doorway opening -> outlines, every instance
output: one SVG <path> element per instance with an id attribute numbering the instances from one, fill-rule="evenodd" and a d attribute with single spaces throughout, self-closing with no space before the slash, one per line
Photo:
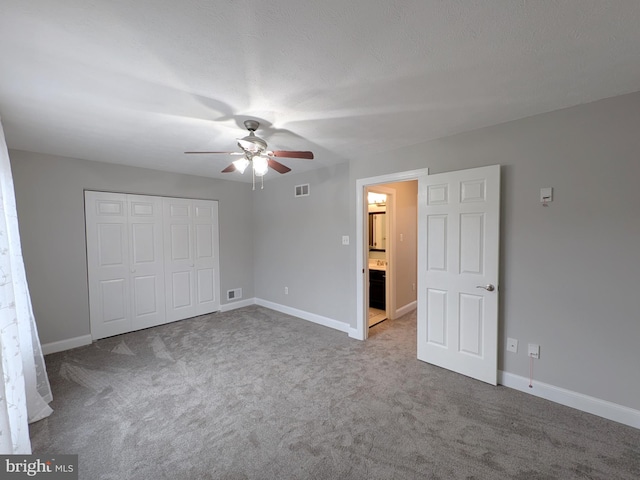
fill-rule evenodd
<path id="1" fill-rule="evenodd" d="M 368 295 L 368 327 L 370 328 L 390 318 L 395 307 L 394 270 L 395 262 L 392 261 L 395 245 L 395 202 L 396 190 L 385 185 L 366 188 L 367 210 L 367 238 L 366 247 L 368 253 L 366 265 L 368 285 L 366 291 Z"/>
<path id="2" fill-rule="evenodd" d="M 384 309 L 374 306 L 384 311 L 384 317 L 392 320 L 416 308 L 417 300 L 407 301 L 407 296 L 415 297 L 418 290 L 416 253 L 417 249 L 417 216 L 404 208 L 404 204 L 399 205 L 404 193 L 397 190 L 404 188 L 406 182 L 414 181 L 415 194 L 414 203 L 417 207 L 417 178 L 428 174 L 428 168 L 356 180 L 357 195 L 356 230 L 357 268 L 357 325 L 354 337 L 363 340 L 368 337 L 372 283 L 371 272 L 384 270 L 384 286 L 385 298 Z M 368 195 L 369 191 L 388 195 L 385 204 L 385 220 L 370 224 Z M 386 233 L 383 253 L 379 247 L 380 234 L 376 235 L 376 225 Z M 407 221 L 413 223 L 413 233 L 404 229 Z M 382 289 L 379 281 L 377 285 L 373 285 L 374 295 Z M 411 270 L 407 272 L 406 265 L 411 264 Z M 373 249 L 369 247 L 376 243 Z"/>

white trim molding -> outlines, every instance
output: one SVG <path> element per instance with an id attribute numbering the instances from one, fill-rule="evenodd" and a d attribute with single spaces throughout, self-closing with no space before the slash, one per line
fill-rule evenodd
<path id="1" fill-rule="evenodd" d="M 360 336 L 359 330 L 356 328 L 349 326 L 348 331 L 348 336 L 357 340 L 363 340 Z"/>
<path id="2" fill-rule="evenodd" d="M 333 329 L 346 333 L 350 333 L 351 328 L 349 324 L 333 319 L 308 312 L 283 305 L 258 298 L 255 298 L 255 304 L 257 305 L 290 315 Z"/>
<path id="3" fill-rule="evenodd" d="M 394 318 L 398 318 L 411 312 L 417 309 L 417 301 L 413 301 L 401 307 L 396 310 L 396 317 Z"/>
<path id="4" fill-rule="evenodd" d="M 220 311 L 225 312 L 245 307 L 250 306 L 256 304 L 256 298 L 251 298 L 232 302 L 227 303 L 221 305 Z"/>
<path id="5" fill-rule="evenodd" d="M 344 333 L 348 333 L 350 337 L 357 338 L 355 329 L 348 324 L 333 319 L 297 309 L 258 298 L 250 298 L 221 305 L 220 311 L 225 312 L 253 305 L 257 305 L 300 318 Z M 91 335 L 86 335 L 41 345 L 42 349 L 44 355 L 55 353 L 91 344 L 93 340 Z"/>
<path id="6" fill-rule="evenodd" d="M 529 379 L 518 375 L 502 371 L 498 371 L 498 383 L 506 387 L 511 388 L 573 408 L 636 428 L 640 428 L 640 411 L 611 402 L 586 395 L 537 381 L 533 381 L 533 387 L 529 389 Z"/>
<path id="7" fill-rule="evenodd" d="M 72 349 L 88 345 L 92 343 L 92 339 L 91 335 L 86 335 L 44 344 L 41 346 L 43 354 L 44 355 L 55 353 Z"/>

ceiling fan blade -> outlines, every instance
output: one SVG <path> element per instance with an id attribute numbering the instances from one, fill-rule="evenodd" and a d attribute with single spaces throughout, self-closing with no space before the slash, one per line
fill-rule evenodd
<path id="1" fill-rule="evenodd" d="M 272 159 L 268 159 L 268 163 L 269 167 L 282 174 L 283 174 L 288 172 L 292 170 L 288 167 Z"/>
<path id="2" fill-rule="evenodd" d="M 236 167 L 232 162 L 230 165 L 221 171 L 221 173 L 227 173 L 236 171 Z"/>
<path id="3" fill-rule="evenodd" d="M 285 151 L 278 150 L 270 152 L 269 153 L 270 156 L 288 158 L 311 159 L 315 158 L 314 157 L 313 153 L 309 151 Z"/>
<path id="4" fill-rule="evenodd" d="M 183 153 L 188 154 L 219 154 L 238 155 L 244 155 L 244 152 L 238 152 L 218 151 L 189 151 Z"/>

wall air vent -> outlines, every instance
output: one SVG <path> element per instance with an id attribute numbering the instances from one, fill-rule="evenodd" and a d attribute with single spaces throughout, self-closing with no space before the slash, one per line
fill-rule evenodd
<path id="1" fill-rule="evenodd" d="M 227 293 L 227 300 L 237 300 L 242 298 L 242 288 L 235 288 L 237 289 L 228 290 Z"/>
<path id="2" fill-rule="evenodd" d="M 309 196 L 309 184 L 302 184 L 304 185 L 299 185 L 295 186 L 295 197 Z"/>

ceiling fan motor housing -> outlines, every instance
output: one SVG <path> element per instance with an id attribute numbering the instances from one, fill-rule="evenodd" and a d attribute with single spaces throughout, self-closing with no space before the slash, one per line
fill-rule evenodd
<path id="1" fill-rule="evenodd" d="M 259 127 L 259 121 L 249 119 L 244 121 L 244 124 L 247 129 L 250 132 L 248 136 L 238 140 L 238 144 L 240 148 L 255 155 L 256 154 L 260 154 L 266 150 L 267 146 L 267 142 L 264 140 L 256 136 L 254 133 Z"/>
<path id="2" fill-rule="evenodd" d="M 245 128 L 251 132 L 255 132 L 259 127 L 259 121 L 249 119 L 244 121 Z"/>
<path id="3" fill-rule="evenodd" d="M 248 152 L 255 154 L 259 154 L 265 151 L 267 147 L 266 141 L 258 137 L 251 131 L 250 134 L 238 140 L 239 147 Z"/>

